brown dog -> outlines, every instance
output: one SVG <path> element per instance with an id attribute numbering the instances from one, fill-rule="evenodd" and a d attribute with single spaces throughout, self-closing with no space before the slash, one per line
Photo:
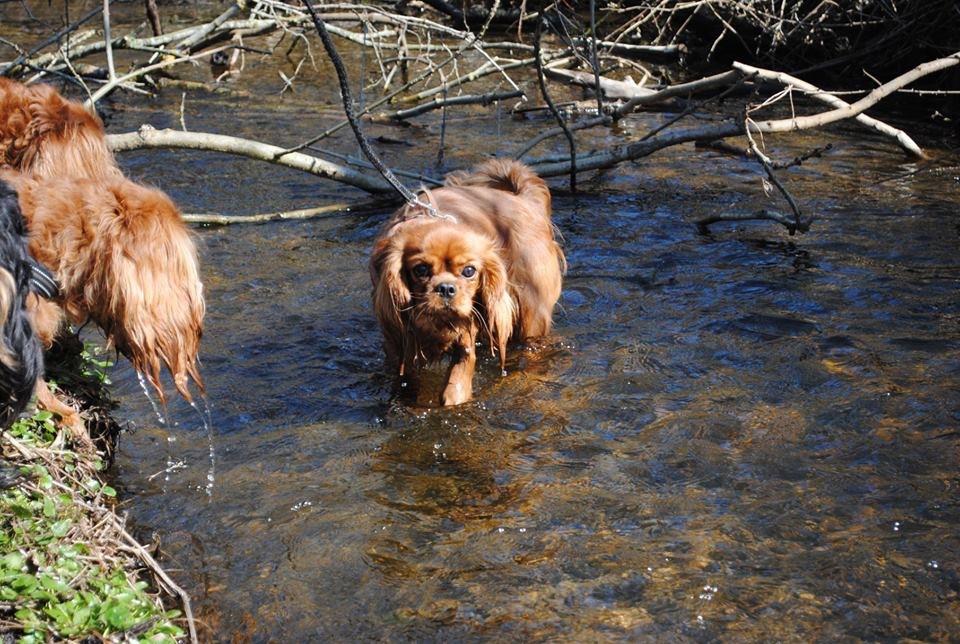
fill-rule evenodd
<path id="1" fill-rule="evenodd" d="M 44 84 L 26 85 L 0 77 L 0 165 L 5 165 L 43 177 L 84 177 L 123 176 L 106 142 L 104 128 L 100 119 L 78 103 L 67 100 L 52 87 Z"/>
<path id="2" fill-rule="evenodd" d="M 400 375 L 414 393 L 417 388 L 419 371 L 423 366 L 449 355 L 452 362 L 441 398 L 442 405 L 457 405 L 472 398 L 472 380 L 476 361 L 475 347 L 478 336 L 486 336 L 492 349 L 498 350 L 502 369 L 508 341 L 545 336 L 551 329 L 553 309 L 559 297 L 566 259 L 555 239 L 550 217 L 551 199 L 548 186 L 527 167 L 516 161 L 495 160 L 484 163 L 471 173 L 449 175 L 444 187 L 422 194 L 420 198 L 433 204 L 440 216 L 434 216 L 423 209 L 409 205 L 396 212 L 375 242 L 370 266 L 373 285 L 373 305 L 383 331 L 388 359 L 397 363 Z"/>
<path id="3" fill-rule="evenodd" d="M 2 177 L 16 188 L 29 231 L 31 253 L 55 273 L 62 285 L 62 299 L 56 304 L 42 300 L 34 303 L 32 321 L 41 339 L 49 346 L 63 325 L 64 311 L 75 324 L 92 319 L 103 329 L 109 342 L 127 357 L 165 399 L 159 376 L 163 365 L 170 370 L 177 390 L 190 401 L 189 379 L 203 391 L 197 359 L 205 309 L 195 244 L 174 203 L 163 192 L 126 180 L 107 145 L 101 120 L 76 103 L 67 100 L 47 85 L 27 86 L 0 78 L 0 161 L 17 169 L 4 171 Z M 45 385 L 37 388 L 40 402 L 73 423 L 67 408 L 57 407 Z"/>
<path id="4" fill-rule="evenodd" d="M 111 343 L 130 359 L 136 369 L 145 375 L 161 395 L 160 371 L 164 363 L 169 369 L 179 392 L 189 399 L 188 377 L 201 384 L 196 362 L 202 330 L 204 304 L 194 241 L 173 204 L 162 192 L 121 178 L 36 178 L 10 170 L 0 172 L 0 176 L 16 189 L 30 233 L 29 247 L 34 257 L 55 272 L 61 284 L 63 309 L 75 324 L 90 318 L 103 329 Z M 60 321 L 56 315 L 51 321 L 42 317 L 34 320 L 39 336 L 49 343 L 55 336 Z"/>

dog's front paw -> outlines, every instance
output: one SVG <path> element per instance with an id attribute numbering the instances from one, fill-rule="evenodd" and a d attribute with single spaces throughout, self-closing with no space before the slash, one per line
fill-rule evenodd
<path id="1" fill-rule="evenodd" d="M 462 404 L 470 400 L 472 396 L 472 388 L 469 383 L 465 384 L 460 382 L 451 382 L 445 388 L 441 398 L 441 402 L 443 406 L 453 406 Z"/>
<path id="2" fill-rule="evenodd" d="M 96 452 L 96 447 L 86 427 L 86 423 L 78 411 L 66 413 L 61 413 L 61 422 L 67 428 L 74 443 L 79 451 L 90 452 Z"/>
<path id="3" fill-rule="evenodd" d="M 66 428 L 71 438 L 81 451 L 95 450 L 95 445 L 87 430 L 85 422 L 79 411 L 56 396 L 45 381 L 41 379 L 37 381 L 36 389 L 37 403 L 39 407 L 55 414 L 60 417 L 60 425 Z"/>

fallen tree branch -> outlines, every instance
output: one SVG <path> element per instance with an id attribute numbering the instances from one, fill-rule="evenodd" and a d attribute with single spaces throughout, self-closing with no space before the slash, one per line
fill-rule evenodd
<path id="1" fill-rule="evenodd" d="M 728 121 L 720 124 L 665 131 L 645 140 L 621 145 L 605 150 L 586 153 L 577 156 L 576 163 L 579 172 L 609 168 L 623 162 L 638 159 L 665 148 L 685 143 L 699 141 L 711 141 L 745 135 L 742 123 Z M 527 162 L 543 177 L 561 176 L 570 173 L 570 160 L 546 158 Z"/>
<path id="2" fill-rule="evenodd" d="M 325 178 L 356 187 L 373 194 L 391 193 L 394 189 L 382 179 L 364 174 L 347 167 L 298 152 L 284 152 L 283 148 L 247 139 L 218 134 L 187 132 L 170 129 L 157 130 L 145 124 L 137 132 L 107 135 L 108 146 L 115 152 L 119 152 L 140 149 L 173 148 L 221 152 L 250 158 L 300 170 Z"/>
<path id="3" fill-rule="evenodd" d="M 432 215 L 436 215 L 434 207 L 430 204 L 424 203 L 398 179 L 379 157 L 370 144 L 362 130 L 359 119 L 355 113 L 355 108 L 344 63 L 335 46 L 323 20 L 319 18 L 313 7 L 311 0 L 303 0 L 325 49 L 334 67 L 338 79 L 341 97 L 345 113 L 358 144 L 364 155 L 391 187 L 411 205 L 423 208 Z"/>
<path id="4" fill-rule="evenodd" d="M 697 141 L 695 145 L 699 148 L 710 149 L 726 155 L 753 160 L 755 156 L 750 148 L 744 149 L 740 148 L 724 141 Z M 782 162 L 771 162 L 771 167 L 776 170 L 781 170 L 803 165 L 806 161 L 812 158 L 820 158 L 824 153 L 833 149 L 833 145 L 830 142 L 825 145 L 813 148 L 799 155 L 788 161 Z"/>
<path id="5" fill-rule="evenodd" d="M 793 76 L 740 63 L 734 63 L 734 69 L 720 74 L 656 90 L 641 87 L 633 83 L 601 78 L 601 89 L 610 97 L 622 97 L 631 99 L 612 112 L 610 117 L 597 117 L 572 126 L 578 130 L 603 125 L 623 117 L 640 107 L 699 92 L 710 91 L 749 79 L 760 78 L 798 89 L 813 98 L 839 109 L 811 117 L 800 117 L 814 120 L 799 121 L 797 129 L 804 129 L 821 124 L 820 119 L 827 117 L 823 124 L 852 116 L 860 123 L 879 133 L 892 138 L 908 153 L 919 158 L 925 157 L 922 149 L 904 132 L 861 112 L 904 85 L 922 76 L 956 64 L 956 55 L 922 65 L 914 70 L 871 92 L 874 97 L 866 96 L 855 104 L 850 104 L 832 94 Z M 593 75 L 585 72 L 553 68 L 544 71 L 549 76 L 587 87 L 593 84 Z M 520 159 L 541 142 L 564 132 L 560 127 L 545 131 L 533 139 L 515 154 Z M 767 121 L 765 127 L 758 126 L 758 132 L 789 131 L 794 120 L 784 119 L 779 121 Z"/>
<path id="6" fill-rule="evenodd" d="M 205 51 L 195 55 L 182 58 L 169 58 L 154 64 L 137 68 L 125 75 L 120 77 L 111 76 L 109 81 L 90 95 L 84 105 L 93 110 L 98 101 L 117 89 L 124 86 L 127 82 L 134 80 L 152 72 L 189 60 L 196 60 L 211 55 L 230 47 L 226 46 L 217 49 Z"/>
<path id="7" fill-rule="evenodd" d="M 947 57 L 924 63 L 884 84 L 874 89 L 858 101 L 821 114 L 778 120 L 756 121 L 756 131 L 765 132 L 780 132 L 805 129 L 821 126 L 859 115 L 892 93 L 922 77 L 934 72 L 943 70 L 960 64 L 960 51 Z"/>
<path id="8" fill-rule="evenodd" d="M 645 88 L 633 82 L 617 81 L 600 77 L 601 89 L 609 92 L 608 96 L 618 96 L 622 98 L 640 98 L 647 99 L 651 102 L 668 102 L 681 92 L 676 88 L 684 88 L 691 91 L 702 91 L 721 86 L 716 79 L 727 78 L 727 74 L 657 90 Z M 623 104 L 608 114 L 604 114 L 567 126 L 572 130 L 581 130 L 603 125 L 609 125 L 622 118 L 632 109 L 629 102 Z M 588 73 L 568 70 L 548 68 L 544 70 L 546 75 L 586 87 L 590 86 L 592 76 Z M 514 154 L 514 158 L 520 159 L 545 140 L 564 133 L 563 128 L 557 127 L 545 131 L 532 139 Z M 645 139 L 690 113 L 692 107 L 688 104 L 679 117 L 675 117 L 655 131 L 646 135 Z M 672 103 L 671 107 L 679 107 L 682 103 Z M 737 86 L 735 84 L 728 87 L 726 92 Z M 735 80 L 734 83 L 742 83 L 743 79 Z"/>
<path id="9" fill-rule="evenodd" d="M 448 91 L 453 88 L 479 79 L 492 74 L 504 72 L 536 64 L 536 59 L 532 57 L 505 64 L 487 62 L 473 71 L 458 77 L 448 80 L 446 84 L 425 90 L 406 98 L 407 101 L 418 101 Z M 555 65 L 565 64 L 575 59 L 564 55 L 563 51 L 552 54 L 542 54 L 542 64 L 548 63 Z"/>
<path id="10" fill-rule="evenodd" d="M 594 86 L 595 98 L 597 102 L 597 114 L 600 115 L 604 114 L 603 97 L 601 90 L 601 79 L 599 63 L 597 53 L 596 14 L 596 0 L 590 0 L 589 4 L 590 18 L 590 37 L 589 41 L 590 57 L 590 63 L 594 79 Z"/>
<path id="11" fill-rule="evenodd" d="M 638 106 L 659 103 L 671 98 L 679 96 L 686 96 L 697 93 L 721 88 L 737 81 L 740 77 L 740 73 L 736 69 L 693 81 L 670 86 L 646 95 L 639 95 L 631 99 L 617 110 L 618 115 L 623 116 L 636 110 Z"/>
<path id="12" fill-rule="evenodd" d="M 110 14 L 109 10 L 110 0 L 103 0 L 103 8 L 102 10 L 104 38 L 107 45 L 106 52 L 108 75 L 109 81 L 113 82 L 117 78 L 114 64 L 113 51 L 111 44 L 111 33 Z"/>
<path id="13" fill-rule="evenodd" d="M 492 92 L 480 95 L 463 95 L 447 98 L 438 97 L 430 101 L 411 108 L 398 110 L 391 113 L 380 114 L 378 118 L 400 121 L 434 110 L 454 105 L 478 104 L 484 107 L 496 102 L 525 96 L 522 90 L 515 90 L 506 92 Z"/>
<path id="14" fill-rule="evenodd" d="M 782 85 L 796 87 L 811 97 L 834 107 L 845 109 L 851 105 L 834 95 L 800 79 L 785 73 L 763 69 L 740 63 L 734 63 L 734 68 L 745 74 L 751 74 L 763 79 L 774 81 Z M 904 132 L 865 114 L 857 114 L 854 119 L 863 125 L 884 135 L 894 138 L 905 151 L 918 158 L 924 158 L 924 153 L 911 137 Z"/>
<path id="15" fill-rule="evenodd" d="M 654 62 L 672 62 L 678 60 L 686 50 L 685 45 L 635 45 L 603 40 L 597 40 L 597 46 L 612 54 Z M 578 37 L 571 40 L 577 46 L 588 45 L 587 39 Z"/>
<path id="16" fill-rule="evenodd" d="M 145 11 L 153 33 L 156 36 L 162 35 L 163 31 L 158 8 L 155 0 L 145 0 Z"/>
<path id="17" fill-rule="evenodd" d="M 412 79 L 408 80 L 399 88 L 385 95 L 368 105 L 357 113 L 358 117 L 368 114 L 374 109 L 392 100 L 404 92 L 430 77 L 436 71 L 442 69 L 451 63 L 456 62 L 470 47 L 478 47 L 486 32 L 487 24 L 478 35 L 468 32 L 460 37 L 463 41 L 457 50 L 439 63 L 433 64 Z M 345 119 L 306 141 L 286 150 L 290 152 L 302 150 L 335 133 L 344 127 L 349 126 L 349 120 Z"/>
<path id="18" fill-rule="evenodd" d="M 727 122 L 716 125 L 668 131 L 642 141 L 624 144 L 607 150 L 578 155 L 575 160 L 566 161 L 551 159 L 543 159 L 532 162 L 542 176 L 557 176 L 569 173 L 573 163 L 579 171 L 593 170 L 611 167 L 621 162 L 646 156 L 663 148 L 694 141 L 712 141 L 746 134 L 743 123 L 738 122 Z M 960 64 L 960 52 L 947 57 L 924 63 L 871 91 L 867 96 L 845 107 L 814 115 L 762 121 L 751 121 L 750 128 L 752 132 L 765 134 L 800 130 L 818 127 L 856 116 L 902 87 L 926 75 Z M 696 82 L 709 81 L 711 85 L 721 79 L 736 80 L 740 73 L 737 69 Z M 675 94 L 677 86 L 661 91 L 666 94 L 670 90 Z"/>
<path id="19" fill-rule="evenodd" d="M 612 111 L 609 115 L 601 115 L 568 127 L 574 130 L 586 129 L 615 122 L 633 111 L 639 106 L 667 102 L 678 96 L 688 96 L 698 92 L 726 87 L 742 80 L 734 70 L 713 76 L 656 90 L 645 88 L 636 84 L 601 78 L 601 89 L 605 87 L 612 93 L 618 93 L 625 98 L 629 96 L 630 100 Z M 545 74 L 570 82 L 588 86 L 590 74 L 563 69 L 545 68 Z M 563 128 L 557 127 L 545 131 L 530 141 L 525 146 L 514 153 L 514 158 L 520 159 L 545 140 L 564 133 Z"/>
<path id="20" fill-rule="evenodd" d="M 195 214 L 183 214 L 182 219 L 188 223 L 206 225 L 260 224 L 281 221 L 299 221 L 318 218 L 331 218 L 354 215 L 381 210 L 394 206 L 400 202 L 395 199 L 378 198 L 369 200 L 349 203 L 344 202 L 311 208 L 252 215 L 225 215 L 213 213 Z"/>
<path id="21" fill-rule="evenodd" d="M 598 88 L 604 97 L 614 100 L 629 100 L 639 97 L 647 97 L 657 94 L 658 90 L 644 87 L 629 79 L 625 81 L 616 80 L 602 76 L 598 78 L 591 72 L 564 69 L 554 67 L 545 69 L 545 75 L 554 80 L 560 80 L 565 82 L 594 90 Z"/>
<path id="22" fill-rule="evenodd" d="M 782 225 L 789 230 L 793 229 L 800 232 L 808 233 L 812 218 L 798 222 L 792 217 L 776 211 L 763 209 L 750 213 L 728 213 L 711 215 L 696 221 L 700 234 L 708 234 L 710 224 L 721 222 L 763 220 L 773 221 Z"/>
<path id="23" fill-rule="evenodd" d="M 791 194 L 786 188 L 776 175 L 772 166 L 772 161 L 760 150 L 750 132 L 750 122 L 749 117 L 747 117 L 745 128 L 751 152 L 756 160 L 761 164 L 769 180 L 781 194 L 787 202 L 791 209 L 794 215 L 794 219 L 792 223 L 787 226 L 788 231 L 791 236 L 802 228 L 809 228 L 809 222 L 804 220 L 798 204 Z"/>
<path id="24" fill-rule="evenodd" d="M 244 3 L 242 0 L 233 4 L 216 18 L 195 31 L 191 35 L 179 42 L 175 47 L 179 50 L 189 52 L 194 47 L 203 41 L 207 36 L 233 17 L 242 10 Z"/>
<path id="25" fill-rule="evenodd" d="M 155 51 L 169 45 L 183 40 L 200 30 L 204 30 L 208 23 L 187 28 L 148 38 L 138 38 L 131 34 L 111 39 L 110 46 L 115 50 Z M 277 20 L 242 20 L 223 23 L 220 28 L 209 33 L 209 38 L 198 45 L 205 46 L 219 39 L 228 39 L 234 31 L 252 30 L 254 34 L 277 28 Z M 59 68 L 57 64 L 63 57 L 63 52 L 58 50 L 23 61 L 23 65 L 33 68 L 42 68 L 46 71 L 53 71 Z M 105 40 L 71 48 L 70 58 L 75 60 L 106 51 L 107 47 Z M 101 13 L 99 8 L 94 15 Z"/>
<path id="26" fill-rule="evenodd" d="M 559 126 L 542 132 L 527 143 L 513 154 L 513 158 L 521 159 L 534 148 L 544 141 L 560 134 L 565 134 L 565 130 Z M 608 115 L 604 115 L 570 124 L 566 124 L 567 130 L 572 132 L 587 129 L 601 125 L 607 125 L 613 122 L 612 117 Z"/>
<path id="27" fill-rule="evenodd" d="M 366 159 L 358 158 L 354 156 L 308 146 L 308 150 L 342 161 L 350 165 L 372 170 L 377 170 Z M 423 185 L 434 187 L 438 187 L 443 185 L 443 181 L 420 173 L 394 169 L 393 172 L 398 176 L 420 182 Z"/>
<path id="28" fill-rule="evenodd" d="M 89 11 L 80 18 L 72 23 L 59 30 L 48 38 L 42 41 L 25 53 L 20 55 L 17 59 L 0 67 L 0 75 L 8 76 L 22 65 L 30 66 L 30 58 L 43 49 L 52 44 L 59 42 L 62 37 L 70 33 L 88 21 L 101 13 L 102 8 L 98 7 Z"/>

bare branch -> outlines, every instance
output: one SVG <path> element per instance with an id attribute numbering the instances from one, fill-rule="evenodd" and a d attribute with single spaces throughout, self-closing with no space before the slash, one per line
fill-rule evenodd
<path id="1" fill-rule="evenodd" d="M 89 11 L 76 21 L 59 30 L 54 34 L 33 47 L 30 51 L 20 55 L 15 60 L 0 67 L 0 75 L 8 76 L 24 63 L 28 63 L 31 57 L 41 50 L 54 43 L 59 42 L 61 38 L 77 29 L 91 19 L 101 13 L 101 8 L 97 7 Z"/>
<path id="2" fill-rule="evenodd" d="M 146 14 L 151 25 L 151 28 L 155 36 L 162 35 L 163 31 L 158 8 L 155 0 L 145 0 L 145 4 Z"/>
<path id="3" fill-rule="evenodd" d="M 700 92 L 726 87 L 740 78 L 740 72 L 733 70 L 689 82 L 670 86 L 648 95 L 639 95 L 631 99 L 617 110 L 620 116 L 632 113 L 638 106 L 659 103 L 671 98 L 679 96 L 686 96 Z"/>
<path id="4" fill-rule="evenodd" d="M 381 198 L 364 201 L 336 203 L 318 207 L 288 211 L 250 215 L 226 215 L 209 213 L 201 214 L 186 214 L 182 215 L 183 220 L 189 223 L 207 225 L 259 224 L 280 221 L 298 221 L 319 218 L 330 218 L 353 215 L 387 209 L 396 205 L 398 201 L 394 199 L 386 199 Z"/>
<path id="5" fill-rule="evenodd" d="M 183 51 L 190 51 L 195 46 L 199 44 L 211 33 L 223 24 L 232 18 L 242 10 L 243 3 L 242 0 L 233 4 L 216 18 L 202 27 L 196 30 L 189 36 L 177 44 L 177 48 Z"/>
<path id="6" fill-rule="evenodd" d="M 567 174 L 573 161 L 579 171 L 607 168 L 624 161 L 642 157 L 664 148 L 683 143 L 701 140 L 711 141 L 745 134 L 743 123 L 726 122 L 716 125 L 668 131 L 645 140 L 626 144 L 602 151 L 588 153 L 568 162 L 546 159 L 533 162 L 541 176 L 555 176 Z M 960 52 L 948 57 L 925 63 L 875 89 L 862 99 L 845 107 L 814 115 L 775 120 L 751 121 L 751 132 L 764 133 L 786 132 L 818 127 L 847 118 L 853 118 L 898 89 L 926 75 L 960 64 Z M 741 72 L 733 70 L 702 81 L 718 82 L 720 78 L 737 78 Z M 674 96 L 678 86 L 662 90 L 661 94 L 671 92 Z"/>
<path id="7" fill-rule="evenodd" d="M 597 39 L 597 46 L 612 54 L 654 62 L 666 62 L 678 60 L 686 49 L 683 45 L 667 45 L 663 46 L 649 45 L 634 45 Z M 573 43 L 579 45 L 586 44 L 584 38 L 574 38 Z"/>
<path id="8" fill-rule="evenodd" d="M 447 98 L 438 97 L 428 102 L 411 108 L 400 110 L 390 113 L 378 115 L 378 118 L 400 121 L 434 110 L 454 105 L 478 104 L 484 106 L 500 101 L 521 97 L 524 95 L 522 90 L 504 92 L 492 92 L 480 95 L 463 95 Z"/>
<path id="9" fill-rule="evenodd" d="M 776 222 L 791 230 L 795 230 L 801 232 L 808 232 L 812 219 L 805 220 L 798 223 L 795 219 L 780 212 L 762 209 L 752 213 L 728 213 L 711 215 L 703 218 L 697 221 L 698 229 L 703 235 L 709 232 L 708 228 L 711 224 L 720 222 L 735 221 L 767 220 Z"/>
<path id="10" fill-rule="evenodd" d="M 849 108 L 849 104 L 836 96 L 800 79 L 785 73 L 763 69 L 740 63 L 734 63 L 734 68 L 745 74 L 751 74 L 763 79 L 775 81 L 783 85 L 795 87 L 803 91 L 813 98 L 835 107 L 844 109 Z M 865 114 L 859 114 L 854 118 L 862 124 L 880 133 L 894 138 L 901 147 L 910 154 L 921 159 L 925 156 L 921 148 L 915 143 L 911 137 L 901 130 L 892 127 Z"/>
<path id="11" fill-rule="evenodd" d="M 960 64 L 960 51 L 947 57 L 924 63 L 876 88 L 858 101 L 825 113 L 788 119 L 761 121 L 756 122 L 756 132 L 780 132 L 806 129 L 820 126 L 857 116 L 890 94 L 924 76 Z"/>
<path id="12" fill-rule="evenodd" d="M 138 68 L 131 72 L 121 77 L 115 77 L 101 87 L 89 97 L 85 103 L 87 107 L 92 109 L 98 101 L 126 83 L 154 71 L 188 60 L 193 60 L 212 55 L 218 51 L 229 48 L 225 46 L 218 49 L 208 50 L 197 55 L 180 58 L 170 58 L 151 65 Z"/>
<path id="13" fill-rule="evenodd" d="M 108 144 L 114 152 L 119 152 L 139 149 L 176 148 L 221 152 L 250 158 L 300 170 L 322 177 L 350 185 L 374 194 L 391 193 L 394 189 L 382 179 L 361 173 L 345 166 L 297 152 L 286 153 L 280 147 L 237 137 L 207 133 L 185 132 L 169 129 L 158 130 L 144 124 L 137 132 L 107 135 Z"/>
<path id="14" fill-rule="evenodd" d="M 103 10 L 102 8 L 103 17 L 104 37 L 106 45 L 106 52 L 108 72 L 108 77 L 111 82 L 115 81 L 116 75 L 113 56 L 113 52 L 111 44 L 111 30 L 109 6 L 111 0 L 103 0 Z"/>
<path id="15" fill-rule="evenodd" d="M 748 116 L 745 128 L 751 151 L 755 159 L 759 161 L 766 173 L 769 180 L 777 189 L 785 199 L 790 207 L 794 215 L 794 220 L 789 224 L 785 224 L 790 235 L 794 235 L 797 231 L 804 227 L 809 228 L 809 223 L 804 221 L 798 204 L 791 194 L 778 178 L 774 172 L 771 161 L 761 151 L 757 145 L 750 132 L 750 126 L 751 122 Z"/>

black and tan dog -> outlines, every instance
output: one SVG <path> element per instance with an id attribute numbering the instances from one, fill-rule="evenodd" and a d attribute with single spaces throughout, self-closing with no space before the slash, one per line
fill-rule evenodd
<path id="1" fill-rule="evenodd" d="M 33 329 L 25 305 L 30 290 L 42 292 L 46 296 L 56 296 L 55 282 L 49 281 L 49 274 L 38 268 L 28 255 L 26 232 L 16 192 L 0 181 L 0 322 L 3 328 L 0 332 L 0 430 L 7 428 L 23 410 L 33 394 L 37 380 L 43 373 L 42 349 Z"/>

